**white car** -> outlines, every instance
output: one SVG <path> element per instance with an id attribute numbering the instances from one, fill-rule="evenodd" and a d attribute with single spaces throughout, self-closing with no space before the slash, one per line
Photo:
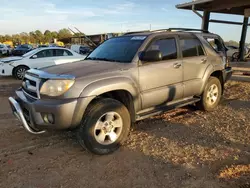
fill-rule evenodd
<path id="1" fill-rule="evenodd" d="M 228 58 L 232 61 L 240 59 L 239 58 L 239 48 L 235 46 L 226 46 L 227 50 L 227 54 Z M 248 50 L 245 46 L 245 55 L 248 54 Z"/>
<path id="2" fill-rule="evenodd" d="M 11 76 L 11 75 L 18 79 L 23 79 L 24 75 L 27 70 L 32 68 L 35 69 L 39 69 L 47 67 L 66 63 L 70 63 L 82 60 L 84 60 L 86 56 L 81 55 L 76 53 L 75 52 L 68 49 L 57 47 L 48 47 L 46 48 L 38 48 L 31 51 L 27 53 L 22 56 L 9 57 L 7 58 L 0 59 L 0 76 Z"/>
<path id="3" fill-rule="evenodd" d="M 6 45 L 4 44 L 0 44 L 0 55 L 9 55 L 11 53 L 11 49 Z"/>

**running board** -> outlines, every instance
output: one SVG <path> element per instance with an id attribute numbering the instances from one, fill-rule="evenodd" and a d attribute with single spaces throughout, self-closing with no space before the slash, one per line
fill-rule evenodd
<path id="1" fill-rule="evenodd" d="M 171 110 L 185 106 L 196 103 L 196 102 L 200 101 L 200 98 L 190 98 L 192 99 L 188 99 L 183 101 L 168 105 L 167 104 L 162 106 L 157 107 L 154 109 L 150 111 L 142 113 L 137 114 L 136 119 L 136 121 L 142 120 L 156 115 L 159 115 L 167 111 Z"/>

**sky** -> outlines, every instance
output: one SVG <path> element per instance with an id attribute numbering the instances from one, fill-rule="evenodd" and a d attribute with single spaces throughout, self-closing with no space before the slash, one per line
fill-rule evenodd
<path id="1" fill-rule="evenodd" d="M 10 0 L 1 0 L 0 13 L 0 34 L 14 34 L 33 31 L 38 29 L 44 31 L 47 29 L 52 31 L 70 27 L 72 29 L 76 27 L 86 34 L 92 34 L 116 32 L 122 32 L 142 30 L 155 29 L 165 29 L 171 27 L 177 27 L 200 28 L 201 24 L 201 19 L 191 11 L 175 9 L 175 5 L 192 0 L 91 0 Z M 210 31 L 221 35 L 224 40 L 232 40 L 239 41 L 241 33 L 241 26 L 210 23 Z M 243 21 L 243 16 L 234 16 L 219 14 L 212 14 L 211 19 L 222 19 L 232 21 Z M 250 42 L 250 30 L 247 36 L 247 42 Z"/>

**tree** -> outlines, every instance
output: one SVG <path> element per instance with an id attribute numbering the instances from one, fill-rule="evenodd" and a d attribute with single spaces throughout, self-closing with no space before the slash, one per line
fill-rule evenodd
<path id="1" fill-rule="evenodd" d="M 22 32 L 19 36 L 19 37 L 23 44 L 24 43 L 29 43 L 30 42 L 30 38 L 28 34 L 29 33 Z M 12 36 L 12 38 L 13 38 L 13 37 Z"/>
<path id="2" fill-rule="evenodd" d="M 231 46 L 237 46 L 235 47 L 239 46 L 239 43 L 235 41 L 231 40 L 227 42 L 225 42 L 226 45 Z"/>
<path id="3" fill-rule="evenodd" d="M 35 33 L 36 42 L 40 43 L 43 42 L 44 38 L 44 37 L 43 33 L 39 30 L 36 30 Z"/>
<path id="4" fill-rule="evenodd" d="M 60 39 L 64 39 L 67 38 L 72 37 L 72 35 L 70 31 L 67 29 L 66 28 L 59 30 L 58 35 L 58 37 L 59 41 Z"/>
<path id="5" fill-rule="evenodd" d="M 0 43 L 5 42 L 3 40 L 4 36 L 2 35 L 0 35 Z"/>
<path id="6" fill-rule="evenodd" d="M 52 42 L 53 39 L 52 34 L 49 30 L 46 30 L 44 33 L 44 42 L 50 42 L 48 43 Z"/>
<path id="7" fill-rule="evenodd" d="M 54 32 L 51 32 L 51 35 L 53 39 L 57 39 L 58 37 L 58 33 L 56 31 L 52 31 Z"/>
<path id="8" fill-rule="evenodd" d="M 9 41 L 13 38 L 9 35 L 5 35 L 4 37 L 4 41 L 2 42 Z"/>
<path id="9" fill-rule="evenodd" d="M 13 35 L 12 36 L 12 41 L 14 45 L 22 43 L 21 42 L 19 34 L 15 34 Z"/>
<path id="10" fill-rule="evenodd" d="M 29 39 L 31 43 L 36 43 L 36 36 L 34 32 L 29 32 Z"/>

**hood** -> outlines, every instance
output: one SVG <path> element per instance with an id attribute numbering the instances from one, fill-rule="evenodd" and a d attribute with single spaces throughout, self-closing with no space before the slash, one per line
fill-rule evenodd
<path id="1" fill-rule="evenodd" d="M 65 74 L 70 75 L 74 75 L 76 78 L 83 77 L 91 75 L 104 73 L 111 72 L 124 69 L 127 69 L 131 67 L 131 63 L 125 63 L 127 64 L 121 63 L 110 62 L 104 61 L 100 61 L 84 60 L 86 61 L 82 61 L 74 63 L 68 63 L 66 64 L 49 67 L 42 69 L 42 70 L 51 74 L 55 74 L 60 75 Z"/>
<path id="2" fill-rule="evenodd" d="M 14 57 L 9 57 L 0 59 L 0 62 L 8 63 L 12 61 L 16 61 L 21 60 L 24 58 L 21 56 L 12 56 Z"/>

